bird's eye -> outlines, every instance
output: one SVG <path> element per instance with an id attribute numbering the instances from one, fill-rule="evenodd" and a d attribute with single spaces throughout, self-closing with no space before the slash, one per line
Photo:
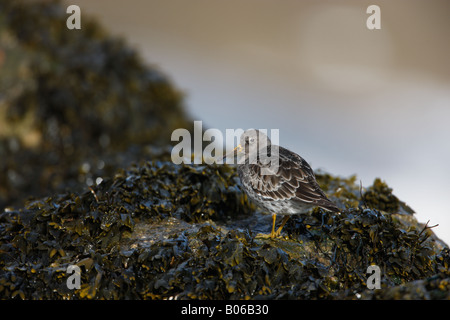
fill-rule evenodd
<path id="1" fill-rule="evenodd" d="M 250 140 L 250 143 L 254 143 L 255 139 L 256 138 L 251 137 L 253 138 L 250 138 L 249 142 Z"/>

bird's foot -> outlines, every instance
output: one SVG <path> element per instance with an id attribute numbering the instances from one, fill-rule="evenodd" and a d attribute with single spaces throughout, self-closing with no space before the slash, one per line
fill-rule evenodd
<path id="1" fill-rule="evenodd" d="M 281 236 L 281 232 L 284 226 L 289 218 L 289 216 L 285 216 L 279 228 L 275 231 L 275 228 L 276 216 L 274 213 L 272 216 L 273 221 L 271 233 L 269 234 L 258 234 L 257 233 L 256 238 L 265 239 L 273 239 L 277 238 Z"/>
<path id="2" fill-rule="evenodd" d="M 276 231 L 271 230 L 273 231 L 271 233 L 267 234 L 258 233 L 255 238 L 260 239 L 273 239 L 281 237 L 281 228 L 280 228 Z"/>
<path id="3" fill-rule="evenodd" d="M 274 238 L 271 233 L 269 234 L 258 233 L 255 237 L 257 239 L 263 239 L 265 240 L 272 239 Z"/>

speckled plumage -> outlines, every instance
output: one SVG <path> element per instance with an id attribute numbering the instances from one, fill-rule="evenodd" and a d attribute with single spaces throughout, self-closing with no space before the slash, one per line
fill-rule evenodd
<path id="1" fill-rule="evenodd" d="M 279 171 L 271 175 L 261 175 L 261 167 L 269 167 L 260 163 L 254 164 L 238 164 L 238 173 L 245 191 L 251 199 L 264 208 L 274 213 L 285 215 L 306 213 L 312 208 L 318 206 L 331 211 L 338 212 L 339 210 L 326 196 L 317 183 L 313 171 L 307 162 L 298 155 L 282 147 L 279 147 Z"/>
<path id="2" fill-rule="evenodd" d="M 307 213 L 311 208 L 318 207 L 334 212 L 339 212 L 339 208 L 332 202 L 328 199 L 317 183 L 313 171 L 307 162 L 297 154 L 282 147 L 277 145 L 278 149 L 279 160 L 278 167 L 270 169 L 270 163 L 264 164 L 260 161 L 259 155 L 263 152 L 267 153 L 266 148 L 271 146 L 271 143 L 267 136 L 257 130 L 251 129 L 244 132 L 240 140 L 240 149 L 244 157 L 237 168 L 243 187 L 249 198 L 261 207 L 265 209 L 274 215 L 278 214 L 286 216 L 277 232 L 272 228 L 271 237 L 279 235 L 284 224 L 290 215 Z M 252 161 L 253 157 L 249 156 L 253 152 L 257 152 L 258 156 Z M 270 174 L 261 174 L 264 167 Z M 276 217 L 273 215 L 274 223 Z"/>

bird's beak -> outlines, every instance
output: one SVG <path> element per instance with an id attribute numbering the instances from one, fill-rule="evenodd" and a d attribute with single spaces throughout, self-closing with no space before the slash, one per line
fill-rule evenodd
<path id="1" fill-rule="evenodd" d="M 223 157 L 221 160 L 223 161 L 227 158 L 231 156 L 233 156 L 234 159 L 238 154 L 242 152 L 243 150 L 242 146 L 239 144 L 236 148 L 232 149 L 234 150 L 230 152 L 224 156 Z"/>

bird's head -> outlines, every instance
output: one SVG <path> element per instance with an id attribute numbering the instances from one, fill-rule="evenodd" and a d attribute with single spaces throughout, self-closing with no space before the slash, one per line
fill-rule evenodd
<path id="1" fill-rule="evenodd" d="M 256 163 L 257 159 L 262 155 L 270 155 L 271 146 L 271 142 L 267 135 L 260 131 L 255 129 L 247 129 L 241 136 L 239 145 L 231 152 L 224 156 L 223 160 L 229 156 L 238 157 L 238 163 Z"/>

